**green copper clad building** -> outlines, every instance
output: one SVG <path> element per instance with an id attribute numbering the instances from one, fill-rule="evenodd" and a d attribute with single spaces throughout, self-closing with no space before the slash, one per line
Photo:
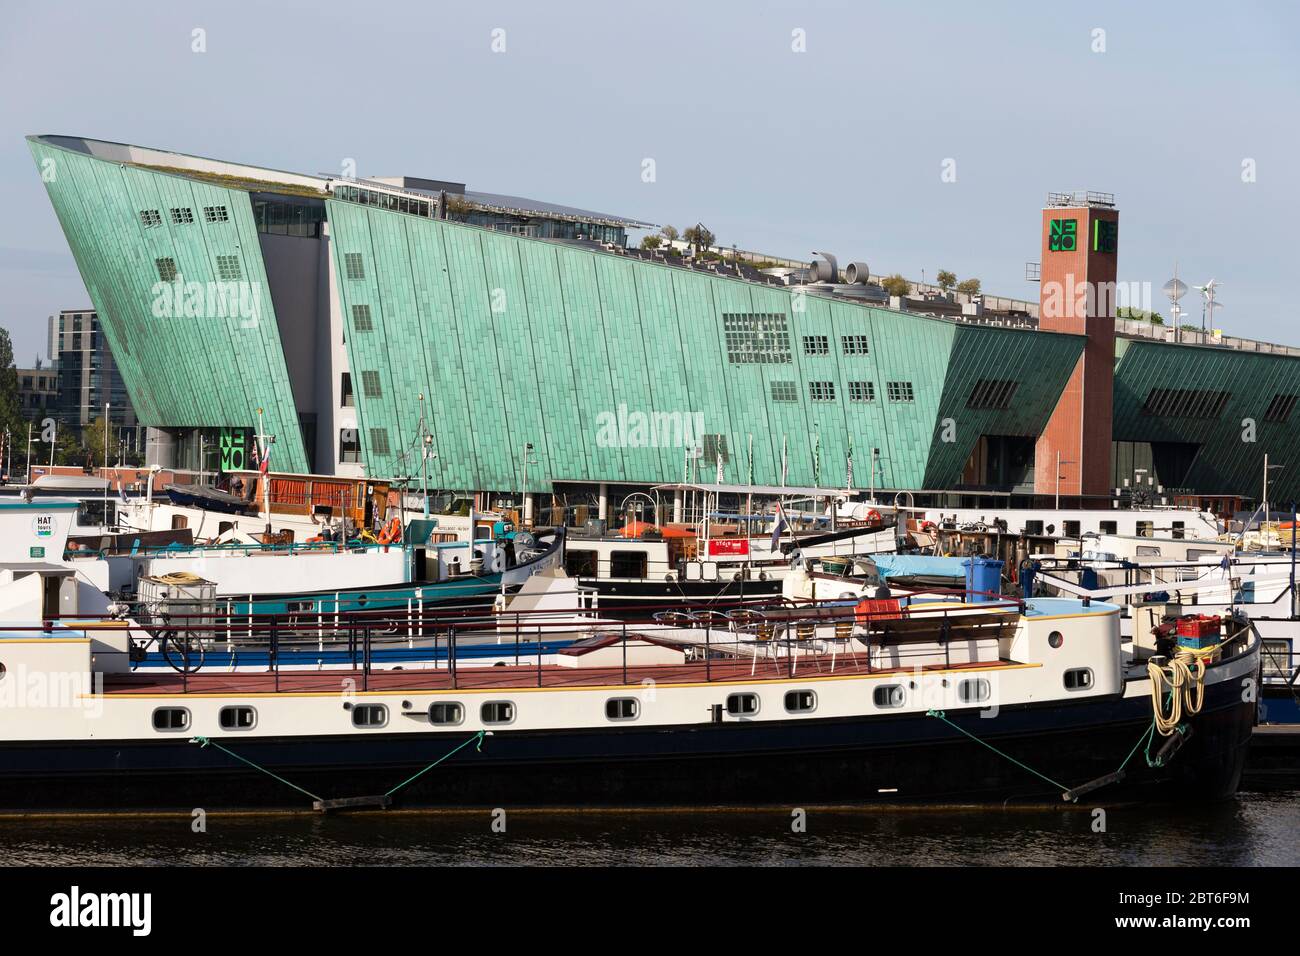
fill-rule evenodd
<path id="1" fill-rule="evenodd" d="M 675 482 L 685 474 L 732 483 L 846 486 L 883 489 L 1031 491 L 1035 446 L 1083 352 L 1085 337 L 982 318 L 938 318 L 782 281 L 750 270 L 690 268 L 627 248 L 626 231 L 648 223 L 562 206 L 470 191 L 462 183 L 408 178 L 365 181 L 288 173 L 140 147 L 62 136 L 33 136 L 29 145 L 141 422 L 150 426 L 150 455 L 161 464 L 194 468 L 201 446 L 219 447 L 230 468 L 258 424 L 275 437 L 274 470 L 396 478 L 421 475 L 421 447 L 430 446 L 429 484 L 448 490 L 514 492 L 525 479 L 531 492 Z M 1156 468 L 1164 485 L 1205 493 L 1254 493 L 1264 451 L 1296 466 L 1274 478 L 1279 496 L 1300 488 L 1300 442 L 1291 408 L 1300 392 L 1300 364 L 1295 357 L 1125 339 L 1120 335 L 1114 385 L 1115 468 Z M 1252 413 L 1259 421 L 1259 443 L 1242 454 L 1240 421 Z M 1215 392 L 1209 397 L 1157 394 L 1153 389 Z"/>

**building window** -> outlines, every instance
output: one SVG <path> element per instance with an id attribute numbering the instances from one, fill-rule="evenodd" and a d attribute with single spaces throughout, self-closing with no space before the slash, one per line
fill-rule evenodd
<path id="1" fill-rule="evenodd" d="M 890 402 L 903 403 L 910 403 L 914 401 L 914 394 L 912 382 L 895 382 L 887 382 L 887 395 Z"/>
<path id="2" fill-rule="evenodd" d="M 977 381 L 968 399 L 967 408 L 974 409 L 1007 410 L 1010 406 L 1011 402 L 1019 383 L 1006 380 L 982 380 Z"/>
<path id="3" fill-rule="evenodd" d="M 1063 523 L 1063 536 L 1069 538 L 1076 538 L 1080 536 L 1081 528 L 1081 522 L 1077 520 L 1065 520 Z"/>
<path id="4" fill-rule="evenodd" d="M 227 222 L 229 218 L 227 207 L 223 205 L 217 206 L 207 206 L 203 208 L 205 222 L 210 223 Z"/>
<path id="5" fill-rule="evenodd" d="M 155 260 L 157 270 L 160 280 L 164 282 L 174 282 L 177 276 L 177 267 L 174 259 L 170 257 L 163 257 Z"/>
<path id="6" fill-rule="evenodd" d="M 900 684 L 890 684 L 876 687 L 873 691 L 873 701 L 876 707 L 889 709 L 898 708 L 904 705 L 906 697 L 904 689 Z"/>
<path id="7" fill-rule="evenodd" d="M 431 724 L 442 725 L 460 725 L 464 719 L 464 708 L 460 702 L 435 702 L 429 706 L 429 720 Z"/>
<path id="8" fill-rule="evenodd" d="M 365 276 L 363 260 L 361 253 L 347 253 L 344 255 L 345 265 L 345 272 L 348 280 L 363 280 Z"/>
<path id="9" fill-rule="evenodd" d="M 639 701 L 634 698 L 613 698 L 606 701 L 605 711 L 607 719 L 611 721 L 629 721 L 637 719 L 639 715 Z"/>
<path id="10" fill-rule="evenodd" d="M 1092 689 L 1094 681 L 1092 669 L 1088 668 L 1074 668 L 1066 671 L 1064 675 L 1064 685 L 1067 690 L 1074 691 Z"/>
<path id="11" fill-rule="evenodd" d="M 221 708 L 219 715 L 219 727 L 225 731 L 239 731 L 252 729 L 256 723 L 256 713 L 254 708 L 246 706 L 230 706 Z"/>
<path id="12" fill-rule="evenodd" d="M 380 428 L 372 428 L 369 430 L 370 436 L 370 446 L 373 453 L 377 456 L 386 456 L 390 454 L 390 450 L 389 441 L 386 429 Z"/>
<path id="13" fill-rule="evenodd" d="M 189 207 L 173 207 L 169 210 L 172 223 L 176 225 L 192 224 L 194 220 L 192 209 Z"/>
<path id="14" fill-rule="evenodd" d="M 961 703 L 981 703 L 989 700 L 991 693 L 991 685 L 987 679 L 979 678 L 963 680 L 958 684 L 958 698 Z"/>
<path id="15" fill-rule="evenodd" d="M 359 439 L 356 428 L 342 428 L 339 433 L 339 462 L 344 463 L 357 463 L 361 460 Z"/>
<path id="16" fill-rule="evenodd" d="M 1293 394 L 1275 394 L 1266 410 L 1264 417 L 1265 421 L 1282 423 L 1287 422 L 1297 402 L 1297 396 Z"/>
<path id="17" fill-rule="evenodd" d="M 1158 417 L 1199 419 L 1206 420 L 1219 418 L 1231 396 L 1231 392 L 1202 389 L 1158 389 L 1151 389 L 1142 410 L 1143 414 Z"/>
<path id="18" fill-rule="evenodd" d="M 1289 679 L 1292 667 L 1290 648 L 1290 639 L 1264 639 L 1261 645 L 1262 673 L 1265 678 L 1278 678 Z"/>
<path id="19" fill-rule="evenodd" d="M 231 255 L 219 255 L 216 257 L 219 279 L 223 281 L 234 281 L 242 278 L 242 274 L 238 257 Z"/>
<path id="20" fill-rule="evenodd" d="M 869 354 L 869 345 L 867 335 L 848 335 L 842 336 L 842 350 L 845 355 L 864 355 Z"/>
<path id="21" fill-rule="evenodd" d="M 388 709 L 386 705 L 380 704 L 357 704 L 352 707 L 352 722 L 354 727 L 361 728 L 382 728 L 388 723 Z"/>
<path id="22" fill-rule="evenodd" d="M 774 381 L 770 383 L 770 389 L 771 399 L 776 402 L 797 402 L 797 391 L 796 384 L 791 381 Z"/>
<path id="23" fill-rule="evenodd" d="M 759 700 L 758 695 L 751 693 L 736 693 L 728 695 L 726 702 L 726 708 L 729 715 L 736 716 L 751 716 L 757 713 L 759 709 Z"/>
<path id="24" fill-rule="evenodd" d="M 1117 533 L 1117 521 L 1101 521 L 1099 524 L 1099 530 L 1101 534 L 1106 534 L 1113 535 Z"/>
<path id="25" fill-rule="evenodd" d="M 505 724 L 512 723 L 515 718 L 515 707 L 512 701 L 489 701 L 481 705 L 481 719 L 484 724 Z"/>
<path id="26" fill-rule="evenodd" d="M 382 392 L 379 373 L 374 370 L 362 370 L 361 375 L 363 393 L 369 398 L 377 398 L 382 397 Z"/>
<path id="27" fill-rule="evenodd" d="M 355 401 L 350 373 L 344 371 L 341 375 L 341 407 L 354 407 Z M 353 431 L 351 428 L 347 431 Z"/>
<path id="28" fill-rule="evenodd" d="M 870 381 L 852 381 L 848 383 L 849 391 L 849 398 L 851 402 L 864 403 L 873 402 L 875 398 L 874 383 Z"/>
<path id="29" fill-rule="evenodd" d="M 806 713 L 815 710 L 816 704 L 816 693 L 811 690 L 791 690 L 784 695 L 784 706 L 786 711 L 790 713 Z"/>
<path id="30" fill-rule="evenodd" d="M 729 462 L 729 451 L 725 435 L 715 434 L 704 434 L 702 438 L 702 454 L 705 462 L 716 464 L 719 459 L 725 463 Z"/>
<path id="31" fill-rule="evenodd" d="M 811 381 L 808 383 L 810 400 L 816 402 L 829 402 L 835 400 L 835 384 L 831 381 Z"/>
<path id="32" fill-rule="evenodd" d="M 139 215 L 142 225 L 146 228 L 151 228 L 160 226 L 162 222 L 160 212 L 158 209 L 139 210 Z"/>
<path id="33" fill-rule="evenodd" d="M 814 355 L 824 355 L 829 353 L 829 345 L 828 336 L 824 335 L 805 335 L 802 340 L 805 354 Z"/>
<path id="34" fill-rule="evenodd" d="M 171 732 L 178 732 L 188 730 L 190 723 L 190 713 L 187 708 L 169 707 L 161 707 L 153 710 L 152 721 L 153 728 L 158 731 Z"/>
<path id="35" fill-rule="evenodd" d="M 357 304 L 352 307 L 354 329 L 358 332 L 366 332 L 373 330 L 370 304 Z"/>
<path id="36" fill-rule="evenodd" d="M 728 360 L 731 364 L 789 364 L 792 359 L 786 316 L 782 313 L 726 313 L 722 316 Z"/>

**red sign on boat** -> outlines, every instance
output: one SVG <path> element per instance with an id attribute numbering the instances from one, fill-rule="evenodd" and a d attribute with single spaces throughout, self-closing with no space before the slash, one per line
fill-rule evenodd
<path id="1" fill-rule="evenodd" d="M 737 539 L 711 539 L 708 543 L 708 556 L 749 556 L 749 541 L 745 537 Z"/>

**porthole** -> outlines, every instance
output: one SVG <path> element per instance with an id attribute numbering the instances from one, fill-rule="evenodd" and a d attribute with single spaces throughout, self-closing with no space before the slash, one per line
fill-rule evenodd
<path id="1" fill-rule="evenodd" d="M 161 707 L 153 710 L 152 721 L 153 728 L 158 731 L 169 732 L 180 732 L 188 730 L 190 725 L 190 713 L 188 709 L 175 707 Z"/>
<path id="2" fill-rule="evenodd" d="M 388 718 L 388 709 L 386 705 L 380 704 L 357 704 L 352 709 L 352 722 L 354 727 L 363 728 L 378 728 L 386 725 Z"/>
<path id="3" fill-rule="evenodd" d="M 0 680 L 3 680 L 7 672 L 7 669 L 3 663 L 0 663 Z"/>
<path id="4" fill-rule="evenodd" d="M 873 691 L 873 701 L 876 706 L 882 708 L 898 708 L 904 705 L 906 698 L 906 692 L 902 685 L 898 684 L 877 686 Z"/>
<path id="5" fill-rule="evenodd" d="M 811 690 L 792 690 L 786 692 L 784 696 L 784 706 L 786 711 L 790 713 L 807 713 L 816 709 L 816 693 Z"/>
<path id="6" fill-rule="evenodd" d="M 507 724 L 513 722 L 515 718 L 515 705 L 509 701 L 489 701 L 482 704 L 480 714 L 484 724 Z"/>
<path id="7" fill-rule="evenodd" d="M 961 703 L 982 703 L 988 701 L 991 696 L 991 686 L 988 680 L 981 678 L 961 680 L 958 686 L 958 698 Z"/>
<path id="8" fill-rule="evenodd" d="M 639 701 L 634 698 L 613 698 L 606 701 L 605 710 L 607 719 L 613 721 L 629 721 L 637 719 L 639 715 Z"/>
<path id="9" fill-rule="evenodd" d="M 219 726 L 224 731 L 240 731 L 252 729 L 256 723 L 256 712 L 254 708 L 249 706 L 226 706 L 219 711 Z"/>
<path id="10" fill-rule="evenodd" d="M 1063 644 L 1063 636 L 1061 632 L 1057 631 L 1052 631 L 1048 637 L 1049 646 L 1055 649 L 1059 649 Z"/>
<path id="11" fill-rule="evenodd" d="M 435 702 L 429 706 L 429 720 L 431 724 L 440 725 L 458 725 L 464 721 L 464 709 L 462 703 L 450 701 L 446 702 Z"/>
<path id="12" fill-rule="evenodd" d="M 729 715 L 736 716 L 751 716 L 759 711 L 759 699 L 757 694 L 749 693 L 736 693 L 728 696 L 726 700 L 726 708 Z"/>

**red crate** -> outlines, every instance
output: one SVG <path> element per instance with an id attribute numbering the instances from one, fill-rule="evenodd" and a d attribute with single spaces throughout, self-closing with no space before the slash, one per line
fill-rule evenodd
<path id="1" fill-rule="evenodd" d="M 856 606 L 856 618 L 858 625 L 864 625 L 871 621 L 894 619 L 901 618 L 901 607 L 899 599 L 861 599 Z"/>
<path id="2" fill-rule="evenodd" d="M 1177 634 L 1179 638 L 1190 638 L 1200 640 L 1211 638 L 1217 638 L 1221 632 L 1222 622 L 1220 618 L 1213 616 L 1198 615 L 1180 618 L 1177 625 Z"/>

